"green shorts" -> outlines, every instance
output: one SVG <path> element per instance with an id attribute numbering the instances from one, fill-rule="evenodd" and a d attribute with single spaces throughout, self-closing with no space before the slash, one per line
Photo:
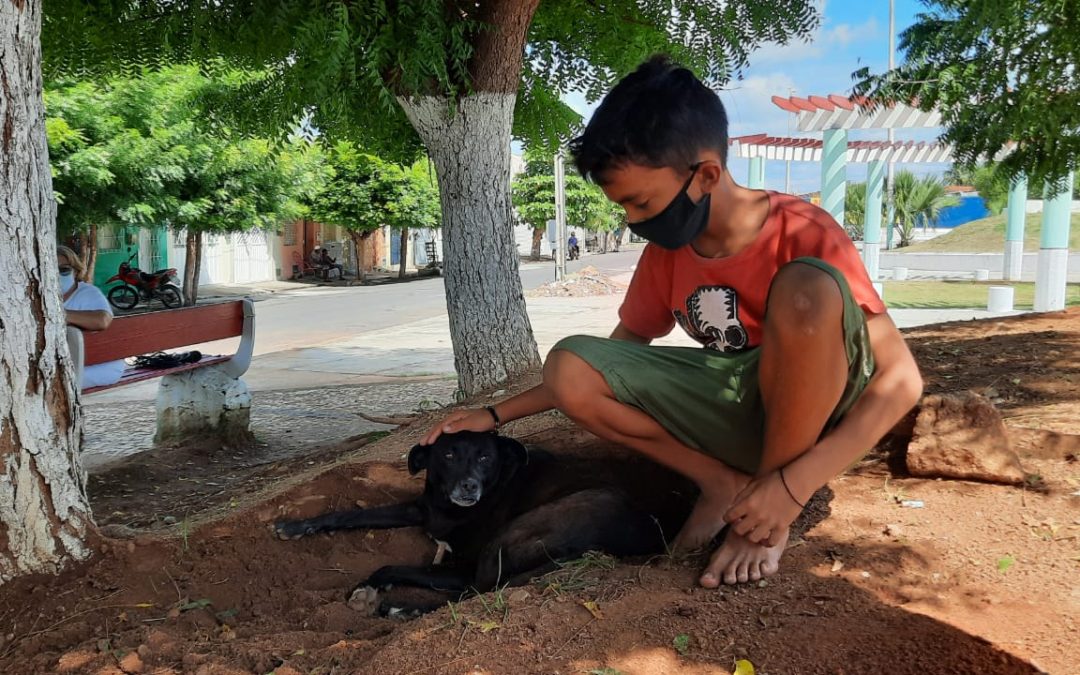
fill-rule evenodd
<path id="1" fill-rule="evenodd" d="M 561 340 L 553 349 L 573 352 L 603 375 L 618 400 L 646 412 L 685 445 L 713 456 L 741 471 L 752 474 L 758 470 L 763 450 L 765 413 L 760 394 L 758 375 L 760 348 L 728 353 L 703 348 L 651 346 L 591 336 L 574 336 Z M 854 298 L 846 280 L 837 269 L 817 258 L 799 258 L 791 263 L 813 265 L 836 279 L 843 297 L 843 333 L 848 362 L 847 385 L 823 432 L 831 430 L 860 396 L 873 374 L 874 366 L 864 313 Z"/>

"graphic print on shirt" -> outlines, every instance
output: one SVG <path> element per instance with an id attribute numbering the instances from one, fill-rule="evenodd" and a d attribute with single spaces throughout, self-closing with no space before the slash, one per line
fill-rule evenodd
<path id="1" fill-rule="evenodd" d="M 702 286 L 695 290 L 686 300 L 687 315 L 676 309 L 672 312 L 678 322 L 687 333 L 708 348 L 723 352 L 734 352 L 746 348 L 748 344 L 748 334 L 738 316 L 738 305 L 737 294 L 733 288 L 725 286 Z"/>

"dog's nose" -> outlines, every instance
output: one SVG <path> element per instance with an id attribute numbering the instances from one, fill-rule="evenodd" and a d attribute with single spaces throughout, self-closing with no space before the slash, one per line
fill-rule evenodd
<path id="1" fill-rule="evenodd" d="M 480 483 L 475 479 L 471 478 L 467 478 L 461 481 L 460 486 L 463 492 L 470 494 L 474 494 L 478 492 L 480 488 Z"/>

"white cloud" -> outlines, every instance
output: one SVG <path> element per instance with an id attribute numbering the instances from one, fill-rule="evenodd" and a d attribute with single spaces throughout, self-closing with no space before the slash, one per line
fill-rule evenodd
<path id="1" fill-rule="evenodd" d="M 748 77 L 741 81 L 734 81 L 727 87 L 719 92 L 728 114 L 730 136 L 736 136 L 754 133 L 768 133 L 776 135 L 787 135 L 793 119 L 791 115 L 778 107 L 770 100 L 773 95 L 787 96 L 793 91 L 799 94 L 799 89 L 793 79 L 787 74 L 777 72 L 764 75 Z"/>
<path id="2" fill-rule="evenodd" d="M 784 45 L 769 42 L 750 54 L 750 60 L 752 67 L 781 63 L 796 63 L 807 60 L 821 58 L 834 49 L 873 40 L 882 36 L 876 18 L 871 17 L 864 22 L 856 25 L 842 23 L 830 27 L 826 22 L 819 26 L 809 37 L 807 41 L 797 41 Z"/>
<path id="3" fill-rule="evenodd" d="M 823 41 L 828 44 L 837 44 L 845 46 L 855 43 L 872 40 L 879 37 L 879 27 L 876 18 L 872 17 L 865 22 L 854 26 L 845 23 L 840 24 L 825 32 Z"/>
<path id="4" fill-rule="evenodd" d="M 821 57 L 823 53 L 822 47 L 814 37 L 809 42 L 794 42 L 783 45 L 776 43 L 767 43 L 749 55 L 751 67 L 781 63 L 788 63 Z"/>

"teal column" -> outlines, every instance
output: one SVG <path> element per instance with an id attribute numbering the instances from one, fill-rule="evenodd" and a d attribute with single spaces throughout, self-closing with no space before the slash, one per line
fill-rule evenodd
<path id="1" fill-rule="evenodd" d="M 843 226 L 844 220 L 844 204 L 846 184 L 846 169 L 847 139 L 845 130 L 830 129 L 824 132 L 822 159 L 821 206 L 832 215 L 835 220 Z"/>
<path id="2" fill-rule="evenodd" d="M 1010 188 L 1008 199 L 1007 214 L 1006 237 L 1003 268 L 1003 278 L 1007 280 L 1020 280 L 1022 271 L 1024 232 L 1026 216 L 1026 204 L 1028 191 L 1027 178 L 1022 175 L 1015 179 Z"/>
<path id="3" fill-rule="evenodd" d="M 1044 195 L 1040 246 L 1036 274 L 1035 311 L 1040 312 L 1062 310 L 1065 306 L 1065 300 L 1071 215 L 1070 211 L 1073 180 L 1073 173 L 1069 172 L 1062 180 L 1054 184 L 1047 183 L 1044 187 Z"/>
<path id="4" fill-rule="evenodd" d="M 866 197 L 863 245 L 863 260 L 871 280 L 877 279 L 879 271 L 879 254 L 881 239 L 881 216 L 886 166 L 884 161 L 877 160 L 869 163 L 866 191 Z"/>
<path id="5" fill-rule="evenodd" d="M 749 159 L 749 173 L 747 186 L 751 189 L 764 189 L 765 185 L 765 167 L 764 158 L 760 157 L 753 157 Z"/>

